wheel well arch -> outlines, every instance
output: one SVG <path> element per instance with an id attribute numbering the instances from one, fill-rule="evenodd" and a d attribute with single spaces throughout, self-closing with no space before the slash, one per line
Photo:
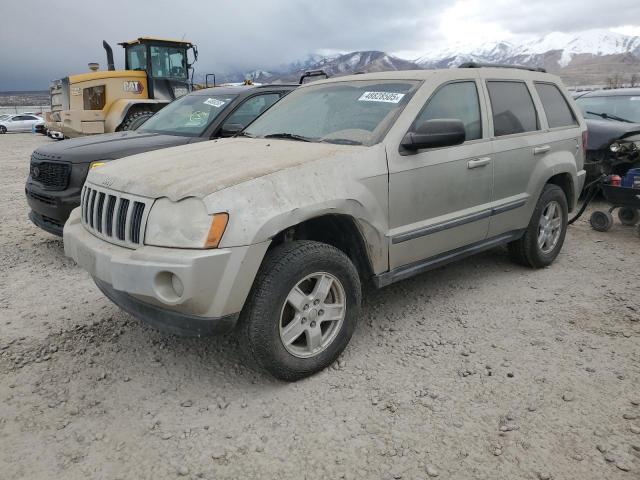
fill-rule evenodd
<path id="1" fill-rule="evenodd" d="M 571 176 L 568 172 L 565 172 L 554 175 L 547 180 L 546 184 L 552 184 L 557 186 L 561 188 L 564 192 L 567 200 L 569 211 L 573 210 L 575 203 L 575 197 L 574 184 Z"/>
<path id="2" fill-rule="evenodd" d="M 356 267 L 362 280 L 369 280 L 375 275 L 364 237 L 355 219 L 349 215 L 341 214 L 325 214 L 305 220 L 282 231 L 273 236 L 269 250 L 288 241 L 303 240 L 317 241 L 331 245 L 345 253 Z"/>
<path id="3" fill-rule="evenodd" d="M 159 102 L 156 100 L 140 99 L 142 100 L 130 99 L 119 99 L 113 103 L 108 112 L 105 119 L 105 132 L 115 132 L 120 126 L 130 112 L 149 110 L 156 113 L 169 103 L 167 102 Z"/>

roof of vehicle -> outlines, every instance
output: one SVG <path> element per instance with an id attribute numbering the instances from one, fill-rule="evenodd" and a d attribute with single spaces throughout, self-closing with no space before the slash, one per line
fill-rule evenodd
<path id="1" fill-rule="evenodd" d="M 299 86 L 296 84 L 268 84 L 257 86 L 252 85 L 242 86 L 232 86 L 212 87 L 194 91 L 189 94 L 191 95 L 225 95 L 249 93 L 259 90 L 291 90 Z"/>
<path id="2" fill-rule="evenodd" d="M 157 37 L 150 37 L 140 37 L 136 39 L 129 41 L 118 43 L 124 47 L 140 43 L 149 42 L 157 42 L 166 43 L 181 44 L 192 45 L 191 41 L 172 39 L 168 39 Z"/>
<path id="3" fill-rule="evenodd" d="M 461 78 L 466 78 L 475 77 L 481 75 L 485 77 L 543 80 L 549 81 L 551 79 L 559 82 L 559 77 L 548 73 L 526 70 L 518 68 L 486 67 L 480 68 L 446 69 L 437 69 L 415 70 L 393 71 L 366 73 L 361 73 L 319 80 L 312 82 L 303 84 L 302 87 L 307 87 L 313 85 L 338 82 L 351 81 L 394 80 L 424 80 L 441 75 L 450 78 L 458 76 Z"/>
<path id="4" fill-rule="evenodd" d="M 578 98 L 596 97 L 615 96 L 640 96 L 640 88 L 621 88 L 619 89 L 596 90 L 585 93 Z"/>

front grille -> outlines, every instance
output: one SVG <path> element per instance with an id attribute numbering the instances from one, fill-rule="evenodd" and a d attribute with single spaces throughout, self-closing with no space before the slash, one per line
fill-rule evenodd
<path id="1" fill-rule="evenodd" d="M 40 156 L 35 153 L 31 156 L 30 173 L 31 179 L 41 184 L 45 189 L 59 191 L 67 188 L 71 171 L 71 164 L 63 162 L 55 162 L 43 161 Z"/>
<path id="2" fill-rule="evenodd" d="M 83 187 L 81 199 L 81 216 L 84 226 L 93 234 L 110 242 L 133 248 L 141 245 L 144 239 L 144 231 L 148 214 L 153 200 L 145 197 L 140 197 L 108 190 L 88 184 Z"/>

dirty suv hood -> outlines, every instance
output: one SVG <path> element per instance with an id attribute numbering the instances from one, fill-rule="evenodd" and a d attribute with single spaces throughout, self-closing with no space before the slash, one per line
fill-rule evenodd
<path id="1" fill-rule="evenodd" d="M 275 139 L 230 138 L 145 153 L 122 159 L 90 172 L 87 181 L 96 185 L 127 193 L 153 198 L 167 197 L 174 201 L 193 196 L 203 198 L 212 193 L 246 181 L 327 157 L 348 156 L 369 147 L 314 143 Z"/>

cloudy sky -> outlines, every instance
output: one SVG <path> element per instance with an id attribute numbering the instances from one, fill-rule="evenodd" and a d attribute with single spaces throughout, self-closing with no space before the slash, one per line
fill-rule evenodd
<path id="1" fill-rule="evenodd" d="M 460 42 L 474 44 L 496 40 L 515 40 L 543 35 L 552 31 L 570 32 L 594 28 L 606 28 L 627 34 L 640 35 L 640 0 L 634 0 L 490 0 L 301 0 L 244 0 L 240 1 L 178 0 L 135 1 L 129 0 L 58 0 L 54 3 L 43 0 L 3 0 L 0 14 L 0 90 L 46 89 L 51 79 L 86 71 L 88 61 L 98 61 L 103 68 L 106 64 L 101 42 L 104 38 L 114 47 L 117 68 L 123 66 L 123 52 L 117 43 L 143 36 L 157 36 L 187 39 L 199 45 L 200 59 L 196 66 L 198 72 L 230 72 L 258 68 L 271 68 L 305 57 L 310 53 L 327 53 L 360 50 L 382 50 L 407 58 L 415 58 L 432 49 Z"/>

